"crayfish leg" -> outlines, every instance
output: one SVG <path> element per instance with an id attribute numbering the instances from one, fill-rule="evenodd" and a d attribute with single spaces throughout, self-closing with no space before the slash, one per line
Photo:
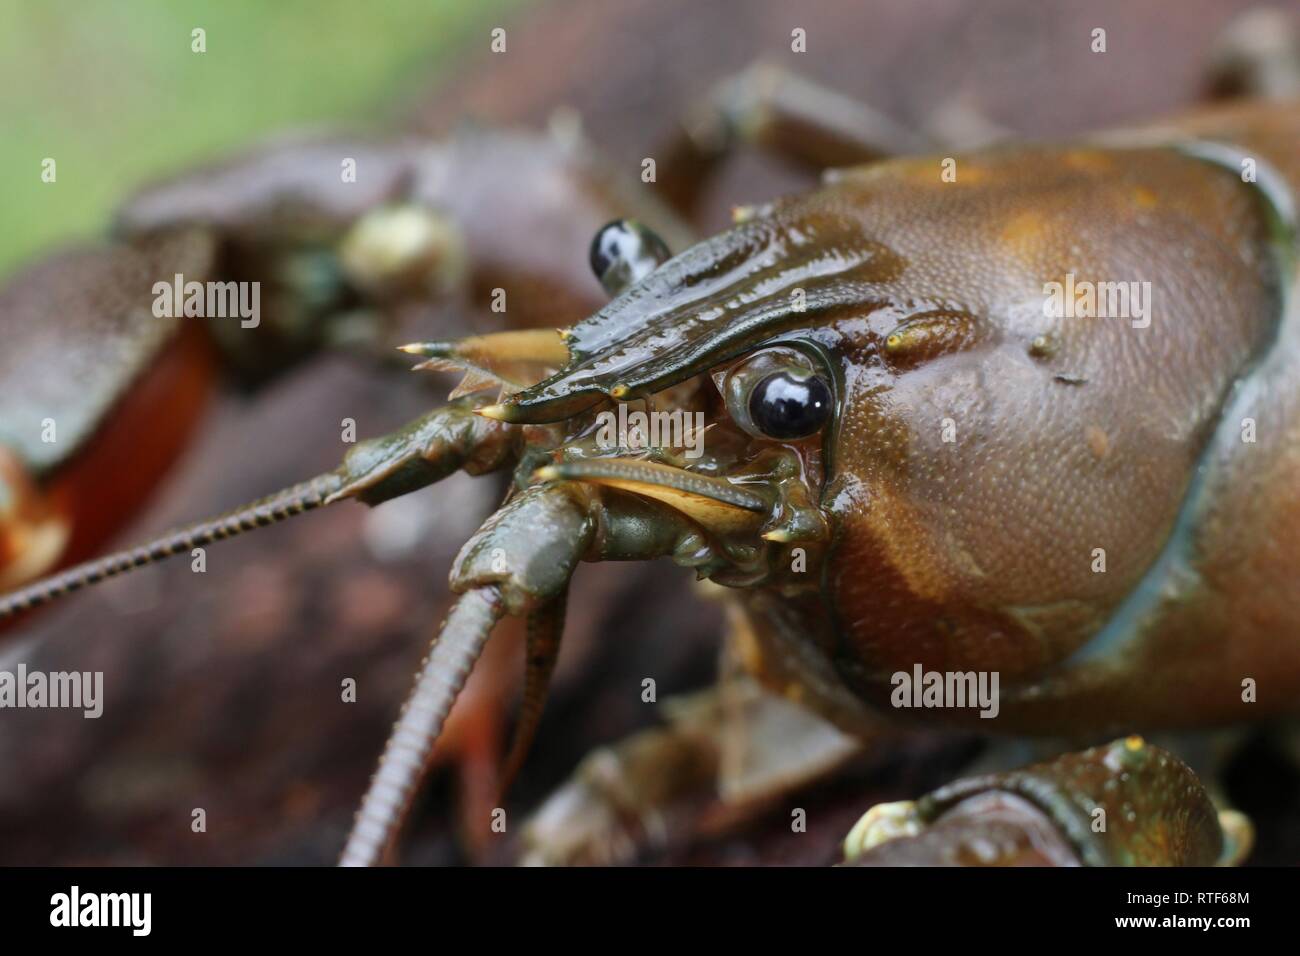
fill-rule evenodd
<path id="1" fill-rule="evenodd" d="M 818 172 L 831 168 L 858 165 L 891 156 L 924 151 L 927 141 L 890 118 L 849 97 L 770 64 L 758 63 L 723 81 L 684 118 L 679 135 L 657 154 L 668 157 L 661 165 L 666 174 L 660 188 L 671 205 L 683 212 L 692 212 L 700 202 L 711 175 L 737 147 L 757 147 Z"/>
<path id="2" fill-rule="evenodd" d="M 1028 866 L 1202 866 L 1237 862 L 1249 841 L 1249 825 L 1238 812 L 1220 813 L 1192 770 L 1171 754 L 1135 735 L 1018 770 L 966 778 L 944 786 L 911 804 L 874 806 L 852 830 L 845 844 L 846 861 L 854 865 Z"/>
<path id="3" fill-rule="evenodd" d="M 531 865 L 608 865 L 632 863 L 642 856 L 736 828 L 770 811 L 784 796 L 832 775 L 860 752 L 861 744 L 818 717 L 768 692 L 746 675 L 732 675 L 713 688 L 665 703 L 670 722 L 591 753 L 576 769 L 573 776 L 536 811 L 525 826 L 522 862 Z"/>

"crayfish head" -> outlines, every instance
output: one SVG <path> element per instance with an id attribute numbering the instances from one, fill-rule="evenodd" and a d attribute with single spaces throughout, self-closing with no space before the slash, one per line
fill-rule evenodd
<path id="1" fill-rule="evenodd" d="M 780 202 L 663 262 L 565 335 L 567 359 L 556 371 L 480 412 L 509 423 L 581 422 L 639 400 L 659 408 L 665 394 L 686 382 L 714 381 L 703 457 L 638 480 L 657 489 L 701 475 L 764 496 L 767 512 L 736 505 L 710 506 L 738 527 L 713 531 L 802 548 L 801 535 L 829 543 L 810 565 L 834 624 L 841 668 L 862 696 L 888 700 L 891 676 L 920 662 L 928 670 L 988 671 L 1027 686 L 1100 635 L 1161 553 L 1233 377 L 1257 350 L 1271 303 L 1267 290 L 1253 294 L 1251 307 L 1193 293 L 1187 270 L 1229 276 L 1238 299 L 1264 261 L 1262 241 L 1239 257 L 1214 236 L 1176 238 L 1175 222 L 1188 213 L 1176 183 L 1206 192 L 1229 221 L 1245 221 L 1253 199 L 1204 164 L 1168 155 L 1045 147 L 1031 152 L 964 158 L 957 181 L 944 182 L 931 158 L 895 161 L 842 175 L 811 195 Z M 1052 290 L 1078 280 L 1093 285 L 1122 279 L 1133 315 L 1082 317 L 1049 309 Z M 1248 328 L 1216 346 L 1226 314 L 1245 315 Z M 1105 216 L 1096 236 L 1079 233 L 1091 202 Z M 613 467 L 582 462 L 585 482 L 612 481 L 591 471 Z M 578 476 L 562 451 L 552 477 Z M 1162 290 L 1153 319 L 1149 289 Z"/>
<path id="2" fill-rule="evenodd" d="M 558 425 L 565 433 L 540 471 L 533 458 L 524 480 L 573 481 L 655 501 L 694 522 L 711 547 L 674 556 L 724 584 L 804 590 L 819 588 L 820 560 L 833 534 L 822 505 L 842 399 L 843 375 L 834 320 L 868 314 L 882 285 L 898 274 L 901 264 L 884 245 L 865 239 L 852 219 L 822 202 L 785 201 L 663 262 L 664 249 L 634 223 L 614 223 L 602 230 L 593 247 L 593 264 L 603 276 L 635 276 L 604 309 L 560 334 L 567 355 L 552 373 L 514 390 L 477 412 L 496 421 L 524 426 Z"/>

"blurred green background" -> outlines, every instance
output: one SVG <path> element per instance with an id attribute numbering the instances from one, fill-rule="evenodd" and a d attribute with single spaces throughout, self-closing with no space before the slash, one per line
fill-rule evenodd
<path id="1" fill-rule="evenodd" d="M 427 89 L 460 53 L 489 43 L 489 30 L 525 0 L 43 0 L 0 0 L 0 276 L 61 241 L 102 231 L 113 208 L 138 185 L 274 131 L 312 123 L 378 124 L 396 117 L 418 91 Z M 57 160 L 57 183 L 41 182 L 43 158 Z M 191 30 L 206 29 L 206 53 L 191 52 Z"/>

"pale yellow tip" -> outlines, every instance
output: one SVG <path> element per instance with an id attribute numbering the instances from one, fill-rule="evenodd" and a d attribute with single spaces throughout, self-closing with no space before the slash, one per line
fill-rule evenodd
<path id="1" fill-rule="evenodd" d="M 504 422 L 509 422 L 509 406 L 501 404 L 492 404 L 479 407 L 474 411 L 478 414 L 485 417 Z"/>
<path id="2" fill-rule="evenodd" d="M 629 387 L 625 385 L 616 385 L 609 392 L 610 396 L 615 399 L 621 399 L 628 395 L 630 391 Z"/>
<path id="3" fill-rule="evenodd" d="M 765 540 L 777 543 L 787 543 L 793 539 L 787 530 L 778 528 L 764 533 L 760 536 Z"/>
<path id="4" fill-rule="evenodd" d="M 533 474 L 533 478 L 538 481 L 548 482 L 559 479 L 560 475 L 558 467 L 553 465 L 548 465 L 537 469 Z"/>
<path id="5" fill-rule="evenodd" d="M 424 354 L 424 343 L 409 343 L 397 347 L 397 350 L 404 353 L 417 355 Z"/>

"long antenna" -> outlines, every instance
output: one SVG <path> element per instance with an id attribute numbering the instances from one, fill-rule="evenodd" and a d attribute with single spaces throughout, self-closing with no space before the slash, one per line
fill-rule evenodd
<path id="1" fill-rule="evenodd" d="M 371 780 L 338 865 L 343 866 L 374 866 L 386 861 L 410 809 L 416 791 L 428 767 L 432 752 L 448 715 L 497 621 L 505 613 L 501 595 L 494 585 L 466 591 L 456 603 L 423 662 L 415 684 L 392 731 L 376 771 Z"/>
<path id="2" fill-rule="evenodd" d="M 274 523 L 321 506 L 329 496 L 344 487 L 345 478 L 337 472 L 330 472 L 283 490 L 217 517 L 176 529 L 133 549 L 118 552 L 73 567 L 0 597 L 0 620 L 6 619 L 83 587 L 206 544 Z"/>

